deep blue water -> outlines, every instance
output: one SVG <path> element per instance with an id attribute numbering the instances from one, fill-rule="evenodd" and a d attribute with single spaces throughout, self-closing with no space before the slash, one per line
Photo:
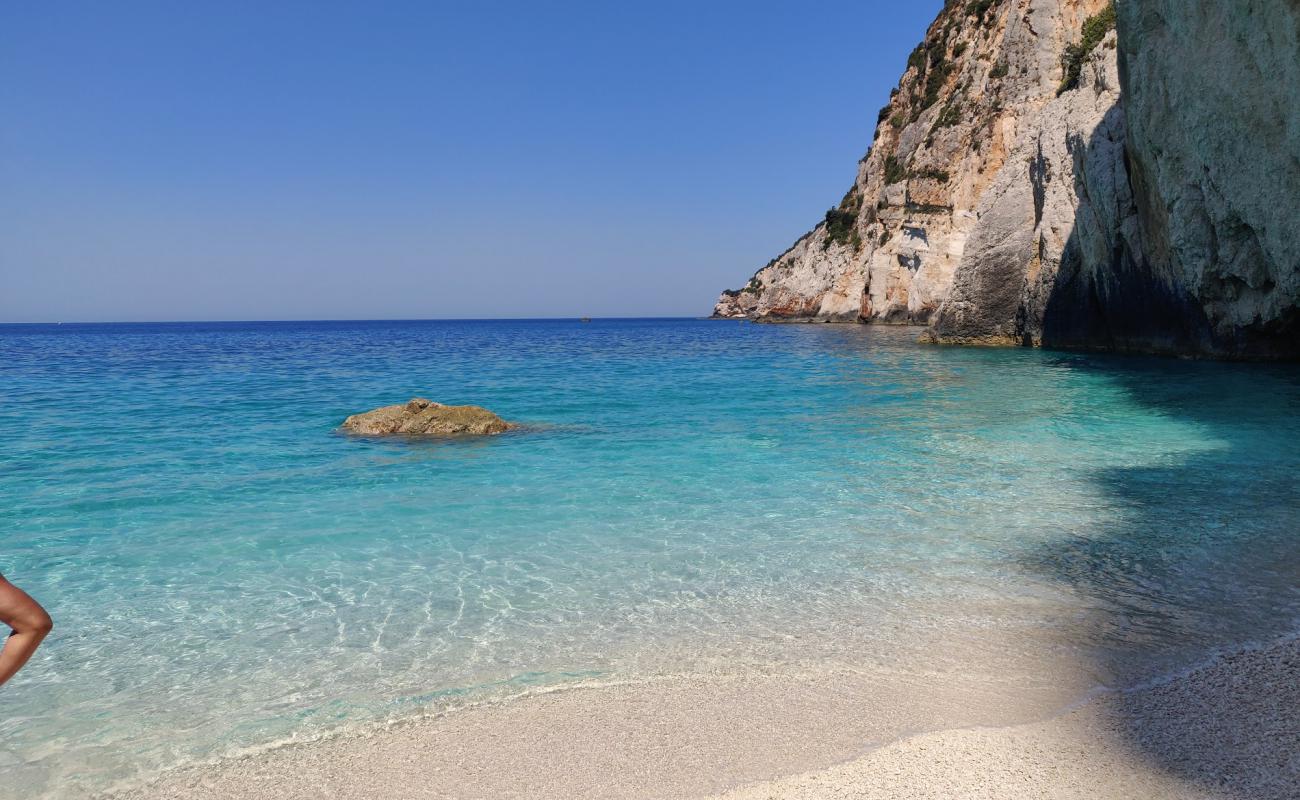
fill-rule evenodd
<path id="1" fill-rule="evenodd" d="M 859 326 L 771 326 L 690 320 L 597 320 L 0 326 L 0 570 L 49 606 L 58 628 L 27 670 L 0 691 L 0 796 L 74 796 L 159 767 L 435 706 L 572 681 L 830 662 L 959 671 L 984 648 L 1011 665 L 1062 652 L 1109 683 L 1293 625 L 1300 607 L 1300 372 L 1292 367 L 1095 356 L 1017 349 L 953 349 L 916 345 L 915 331 Z M 378 441 L 337 434 L 345 415 L 418 396 L 488 406 L 524 429 L 483 441 Z"/>

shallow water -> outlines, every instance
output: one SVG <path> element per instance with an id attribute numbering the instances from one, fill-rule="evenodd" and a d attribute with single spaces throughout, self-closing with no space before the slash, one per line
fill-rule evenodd
<path id="1" fill-rule="evenodd" d="M 1099 684 L 1129 681 L 1201 656 L 1208 648 L 1287 630 L 1300 614 L 1300 371 L 1289 367 L 917 346 L 914 331 L 852 326 L 770 326 L 689 320 L 556 321 L 0 326 L 0 570 L 46 603 L 59 626 L 30 667 L 0 693 L 0 796 L 72 797 L 173 764 L 458 702 L 587 679 L 625 680 L 654 674 L 845 665 L 961 672 L 977 662 L 1030 671 L 1044 652 L 1078 661 Z M 347 414 L 415 396 L 485 405 L 526 428 L 484 441 L 382 441 L 343 437 L 333 430 Z"/>

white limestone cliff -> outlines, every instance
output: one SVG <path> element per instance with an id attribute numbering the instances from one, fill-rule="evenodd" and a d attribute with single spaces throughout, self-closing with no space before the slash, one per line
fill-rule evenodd
<path id="1" fill-rule="evenodd" d="M 948 3 L 912 60 L 851 190 L 828 219 L 758 273 L 744 290 L 724 294 L 715 308 L 716 316 L 930 324 L 929 341 L 970 344 L 1018 344 L 1242 358 L 1300 358 L 1300 4 L 1292 0 L 1119 0 L 1115 3 L 1062 0 L 980 0 Z"/>
<path id="2" fill-rule="evenodd" d="M 1083 20 L 1107 6 L 1106 0 L 979 0 L 948 3 L 913 53 L 897 90 L 881 112 L 873 146 L 860 164 L 854 185 L 827 218 L 786 252 L 758 271 L 745 287 L 723 293 L 715 307 L 715 316 L 775 320 L 852 321 L 927 324 L 949 294 L 955 273 L 978 221 L 977 209 L 1027 128 L 1033 128 L 1056 96 L 1063 79 L 1062 53 L 1079 38 Z"/>

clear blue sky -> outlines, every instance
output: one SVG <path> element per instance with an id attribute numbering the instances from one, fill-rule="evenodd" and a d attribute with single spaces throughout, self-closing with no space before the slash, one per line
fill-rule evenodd
<path id="1" fill-rule="evenodd" d="M 496 2 L 13 2 L 0 8 L 0 321 L 480 317 L 705 314 L 721 289 L 737 285 L 811 226 L 848 186 L 890 89 L 943 1 L 913 2 Z"/>

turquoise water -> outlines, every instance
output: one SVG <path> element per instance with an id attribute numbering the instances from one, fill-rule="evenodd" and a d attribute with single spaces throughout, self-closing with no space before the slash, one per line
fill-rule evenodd
<path id="1" fill-rule="evenodd" d="M 168 766 L 435 707 L 583 680 L 630 680 L 654 674 L 839 663 L 957 671 L 983 648 L 1012 664 L 1050 652 L 1082 663 L 1102 684 L 1141 674 L 1217 646 L 1286 630 L 1300 613 L 1300 373 L 1295 368 L 916 345 L 915 331 L 851 326 L 768 326 L 688 320 L 598 320 L 590 324 L 562 321 L 0 326 L 0 570 L 49 606 L 58 628 L 27 670 L 0 691 L 0 796 L 73 797 Z M 416 396 L 486 405 L 525 428 L 480 441 L 382 441 L 343 437 L 334 430 L 347 414 Z"/>

